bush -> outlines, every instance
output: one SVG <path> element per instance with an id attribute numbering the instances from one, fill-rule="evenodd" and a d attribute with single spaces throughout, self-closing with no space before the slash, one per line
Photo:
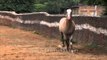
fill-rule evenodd
<path id="1" fill-rule="evenodd" d="M 30 12 L 34 11 L 34 4 L 35 0 L 0 0 L 0 10 L 10 11 L 14 11 L 19 13 L 24 12 Z"/>
<path id="2" fill-rule="evenodd" d="M 42 4 L 35 4 L 35 11 L 39 12 L 42 11 L 46 11 L 46 5 Z"/>

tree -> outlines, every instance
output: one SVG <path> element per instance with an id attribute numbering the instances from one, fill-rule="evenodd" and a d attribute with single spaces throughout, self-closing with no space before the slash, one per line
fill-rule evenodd
<path id="1" fill-rule="evenodd" d="M 44 4 L 35 4 L 35 11 L 38 12 L 42 11 L 46 11 L 46 5 Z"/>
<path id="2" fill-rule="evenodd" d="M 0 10 L 13 11 L 20 13 L 21 12 L 30 12 L 34 11 L 34 4 L 35 0 L 0 0 Z"/>
<path id="3" fill-rule="evenodd" d="M 80 0 L 80 4 L 89 5 L 103 5 L 103 0 Z"/>
<path id="4" fill-rule="evenodd" d="M 55 13 L 53 14 L 64 12 L 61 10 L 68 8 L 69 8 L 74 5 L 77 5 L 79 1 L 80 0 L 0 0 L 0 10 L 13 11 L 15 11 L 19 13 L 24 12 L 28 12 L 41 11 L 45 11 L 51 13 Z"/>
<path id="5" fill-rule="evenodd" d="M 71 6 L 77 5 L 79 3 L 80 0 L 36 0 L 36 5 L 35 6 L 36 7 L 36 11 L 43 11 L 43 10 L 49 13 L 52 13 L 52 14 L 62 13 L 64 9 L 66 9 L 66 8 L 71 8 Z M 37 8 L 38 7 L 40 6 L 41 8 Z M 42 5 L 40 6 L 40 5 Z M 39 5 L 38 4 L 39 4 Z M 41 6 L 42 6 L 42 7 Z"/>

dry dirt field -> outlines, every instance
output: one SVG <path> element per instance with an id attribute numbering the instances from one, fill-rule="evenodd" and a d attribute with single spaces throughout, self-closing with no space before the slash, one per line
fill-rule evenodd
<path id="1" fill-rule="evenodd" d="M 105 51 L 101 52 L 98 50 L 92 50 L 94 49 L 90 50 L 81 48 L 77 53 L 68 53 L 70 52 L 62 51 L 57 49 L 58 44 L 60 44 L 60 41 L 56 39 L 52 39 L 44 37 L 40 35 L 34 34 L 33 32 L 29 31 L 22 30 L 14 28 L 12 28 L 5 26 L 0 26 L 0 60 L 107 60 L 107 52 Z"/>

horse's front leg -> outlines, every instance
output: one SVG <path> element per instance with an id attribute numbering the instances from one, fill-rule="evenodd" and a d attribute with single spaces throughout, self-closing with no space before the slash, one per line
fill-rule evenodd
<path id="1" fill-rule="evenodd" d="M 69 50 L 70 52 L 70 48 L 69 39 L 66 39 L 66 44 L 67 48 L 66 46 L 68 52 Z"/>
<path id="2" fill-rule="evenodd" d="M 61 37 L 62 47 L 65 47 L 64 38 L 62 31 L 61 33 Z"/>
<path id="3" fill-rule="evenodd" d="M 61 31 L 60 34 L 61 45 L 58 45 L 59 48 L 63 50 L 65 50 L 65 42 L 64 35 Z"/>

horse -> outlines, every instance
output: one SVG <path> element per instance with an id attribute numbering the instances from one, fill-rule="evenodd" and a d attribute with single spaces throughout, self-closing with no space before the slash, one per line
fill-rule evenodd
<path id="1" fill-rule="evenodd" d="M 74 48 L 72 46 L 73 42 L 72 44 L 73 39 L 73 35 L 75 30 L 75 24 L 73 20 L 72 19 L 72 10 L 71 9 L 67 9 L 66 12 L 66 16 L 60 19 L 59 24 L 59 30 L 61 38 L 62 46 L 62 47 L 66 47 L 67 52 L 68 51 L 70 51 Z"/>

